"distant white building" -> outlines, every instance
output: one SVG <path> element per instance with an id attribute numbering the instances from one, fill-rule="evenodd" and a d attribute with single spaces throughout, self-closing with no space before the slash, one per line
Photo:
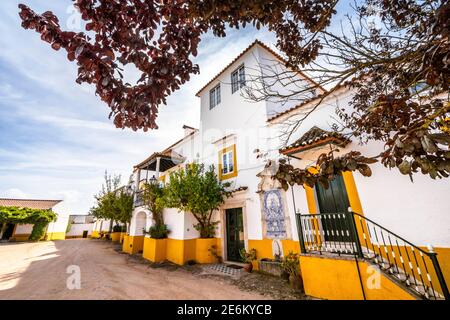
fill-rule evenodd
<path id="1" fill-rule="evenodd" d="M 57 216 L 56 220 L 50 223 L 47 227 L 45 239 L 48 240 L 65 240 L 65 233 L 68 221 L 68 216 L 63 216 L 58 214 L 58 205 L 63 201 L 61 200 L 26 199 L 20 199 L 0 198 L 0 206 L 10 206 L 35 209 L 47 210 L 51 210 L 55 212 Z M 18 224 L 8 223 L 2 235 L 2 240 L 19 241 L 27 241 L 33 228 L 33 224 Z"/>
<path id="2" fill-rule="evenodd" d="M 66 238 L 86 238 L 91 237 L 94 226 L 94 217 L 91 215 L 70 215 L 66 231 Z"/>

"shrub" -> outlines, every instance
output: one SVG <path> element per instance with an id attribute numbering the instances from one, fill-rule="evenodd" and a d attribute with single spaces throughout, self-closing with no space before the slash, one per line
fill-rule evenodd
<path id="1" fill-rule="evenodd" d="M 253 248 L 251 249 L 247 252 L 244 247 L 240 250 L 240 254 L 242 262 L 246 263 L 250 263 L 255 260 L 257 259 L 257 254 L 256 249 Z"/>
<path id="2" fill-rule="evenodd" d="M 125 232 L 126 230 L 126 226 L 115 225 L 113 228 L 113 232 Z"/>
<path id="3" fill-rule="evenodd" d="M 285 272 L 289 273 L 290 275 L 298 277 L 299 275 L 299 255 L 290 251 L 288 255 L 283 258 L 281 266 Z"/>
<path id="4" fill-rule="evenodd" d="M 38 222 L 33 225 L 33 228 L 31 233 L 29 237 L 29 240 L 34 241 L 38 241 L 42 239 L 45 236 L 46 228 L 48 224 L 49 223 L 45 221 L 43 222 Z"/>
<path id="5" fill-rule="evenodd" d="M 167 238 L 167 237 L 170 232 L 170 231 L 165 224 L 161 224 L 163 225 L 155 225 L 149 228 L 149 231 L 144 231 L 145 234 L 149 234 L 151 238 L 158 239 L 162 239 Z"/>

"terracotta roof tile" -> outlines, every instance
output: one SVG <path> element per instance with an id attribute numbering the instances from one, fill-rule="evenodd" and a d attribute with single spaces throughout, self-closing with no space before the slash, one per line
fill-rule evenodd
<path id="1" fill-rule="evenodd" d="M 4 198 L 0 198 L 0 206 L 12 206 L 24 208 L 38 209 L 47 210 L 52 208 L 57 204 L 61 202 L 63 200 L 52 200 L 30 199 L 16 199 Z"/>
<path id="2" fill-rule="evenodd" d="M 351 141 L 339 133 L 324 130 L 316 126 L 314 126 L 304 134 L 297 140 L 293 143 L 279 150 L 283 154 L 287 154 L 299 152 L 308 149 L 312 147 L 319 146 L 328 143 L 332 143 L 343 147 Z"/>

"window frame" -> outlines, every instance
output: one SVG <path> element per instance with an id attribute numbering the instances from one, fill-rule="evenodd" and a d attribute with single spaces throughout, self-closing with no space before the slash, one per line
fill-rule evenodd
<path id="1" fill-rule="evenodd" d="M 231 74 L 231 84 L 232 94 L 233 94 L 238 91 L 245 86 L 246 81 L 245 78 L 245 66 L 246 65 L 242 64 L 234 70 Z"/>
<path id="2" fill-rule="evenodd" d="M 209 90 L 209 109 L 211 110 L 217 106 L 221 101 L 220 87 L 220 83 Z"/>
<path id="3" fill-rule="evenodd" d="M 230 146 L 223 149 L 219 151 L 219 163 L 218 167 L 219 171 L 219 179 L 222 180 L 228 179 L 237 176 L 238 168 L 237 170 L 237 166 L 236 145 L 234 144 Z M 227 169 L 225 173 L 224 171 L 224 163 L 225 163 Z M 230 170 L 230 166 L 231 168 L 233 170 Z M 224 157 L 225 157 L 225 161 L 224 162 Z M 232 160 L 232 162 L 229 161 Z"/>

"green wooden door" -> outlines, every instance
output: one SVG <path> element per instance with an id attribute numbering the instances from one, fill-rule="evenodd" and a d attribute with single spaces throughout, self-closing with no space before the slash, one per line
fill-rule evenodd
<path id="1" fill-rule="evenodd" d="M 232 209 L 226 209 L 226 230 L 227 260 L 232 261 L 240 261 L 240 251 L 244 246 L 243 225 L 243 221 L 242 208 L 234 208 Z"/>
<path id="2" fill-rule="evenodd" d="M 351 216 L 347 215 L 345 219 L 341 214 L 342 213 L 347 213 L 350 205 L 343 178 L 340 174 L 331 181 L 328 189 L 324 189 L 318 182 L 315 187 L 319 209 L 321 214 L 327 214 L 325 213 L 335 214 L 339 213 L 339 217 L 336 215 L 332 216 L 326 215 L 322 217 L 321 221 L 324 232 L 325 240 L 332 241 L 345 241 L 347 242 L 351 240 Z M 341 234 L 343 230 L 344 235 Z"/>

